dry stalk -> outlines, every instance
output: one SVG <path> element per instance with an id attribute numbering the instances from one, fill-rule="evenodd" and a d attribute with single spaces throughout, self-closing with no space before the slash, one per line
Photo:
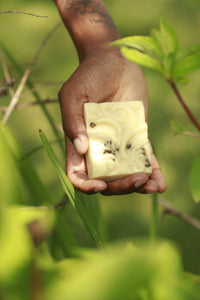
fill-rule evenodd
<path id="1" fill-rule="evenodd" d="M 158 200 L 161 206 L 164 208 L 163 215 L 169 214 L 172 215 L 177 218 L 181 220 L 195 228 L 199 230 L 200 230 L 200 221 L 191 216 L 190 215 L 180 211 L 172 206 L 172 204 L 165 200 L 161 198 L 158 199 L 160 200 Z"/>
<path id="2" fill-rule="evenodd" d="M 8 69 L 5 58 L 4 57 L 3 52 L 0 50 L 1 63 L 3 72 L 5 79 L 6 83 L 12 82 L 10 81 L 13 79 L 11 79 Z M 9 85 L 8 88 L 9 92 L 12 98 L 14 96 L 14 92 L 13 87 Z"/>
<path id="3" fill-rule="evenodd" d="M 45 18 L 49 16 L 43 16 L 31 13 L 20 11 L 13 11 L 9 10 L 7 11 L 0 11 L 0 14 L 14 13 L 18 14 L 22 14 L 32 16 L 41 18 Z"/>
<path id="4" fill-rule="evenodd" d="M 12 98 L 4 116 L 2 122 L 4 126 L 11 114 L 19 100 L 19 98 L 24 87 L 29 76 L 41 53 L 44 47 L 52 35 L 55 31 L 61 24 L 61 22 L 60 22 L 50 30 L 43 40 L 38 49 L 36 52 L 35 56 L 34 56 L 32 61 L 28 68 L 26 69 L 22 77 L 18 87 L 15 93 Z"/>

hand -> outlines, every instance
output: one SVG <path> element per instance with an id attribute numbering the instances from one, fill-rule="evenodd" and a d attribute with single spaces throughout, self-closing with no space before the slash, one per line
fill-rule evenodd
<path id="1" fill-rule="evenodd" d="M 148 102 L 148 98 L 146 86 L 142 71 L 138 66 L 126 60 L 116 48 L 105 46 L 91 53 L 83 60 L 78 68 L 60 90 L 59 99 L 61 107 L 63 126 L 66 137 L 66 169 L 68 177 L 74 186 L 84 192 L 88 193 L 101 192 L 106 195 L 131 193 L 132 192 L 147 193 L 164 192 L 166 189 L 166 182 L 155 157 L 152 151 L 152 162 L 153 172 L 149 178 L 143 173 L 138 173 L 119 179 L 109 182 L 105 182 L 98 179 L 89 180 L 88 178 L 85 158 L 84 154 L 86 153 L 88 146 L 88 141 L 83 114 L 83 104 L 86 102 L 99 102 L 143 100 L 147 119 Z"/>

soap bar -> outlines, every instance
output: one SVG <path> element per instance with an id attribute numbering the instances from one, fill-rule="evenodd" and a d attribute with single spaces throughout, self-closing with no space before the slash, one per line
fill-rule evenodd
<path id="1" fill-rule="evenodd" d="M 147 125 L 145 121 L 144 107 L 142 101 L 133 101 L 129 102 L 115 102 L 93 103 L 84 103 L 84 117 L 89 141 L 89 145 L 86 157 L 87 168 L 89 179 L 98 178 L 105 181 L 109 181 L 139 172 L 143 172 L 149 176 L 152 172 L 151 160 L 151 156 L 148 141 Z"/>

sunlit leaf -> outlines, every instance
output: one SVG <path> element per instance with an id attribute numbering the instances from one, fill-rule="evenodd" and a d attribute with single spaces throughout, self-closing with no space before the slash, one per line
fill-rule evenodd
<path id="1" fill-rule="evenodd" d="M 184 127 L 177 121 L 173 119 L 170 120 L 170 124 L 171 126 L 173 131 L 178 134 L 183 134 L 185 131 Z"/>
<path id="2" fill-rule="evenodd" d="M 139 300 L 148 299 L 161 300 L 176 299 L 181 300 L 194 298 L 187 298 L 186 290 L 190 287 L 184 279 L 182 275 L 182 268 L 179 256 L 175 249 L 168 243 L 157 244 L 153 247 L 149 244 L 145 244 L 141 247 L 136 247 L 129 242 L 129 246 L 125 247 L 117 245 L 113 245 L 105 251 L 91 252 L 87 253 L 81 260 L 75 259 L 65 260 L 58 265 L 58 271 L 60 274 L 57 281 L 48 288 L 48 299 L 53 300 L 55 294 L 61 300 L 66 299 L 66 293 L 69 299 L 90 299 L 113 300 L 130 299 Z M 153 298 L 148 296 L 153 294 Z"/>
<path id="3" fill-rule="evenodd" d="M 172 26 L 163 18 L 162 18 L 160 22 L 160 30 L 153 28 L 150 33 L 151 37 L 153 38 L 159 43 L 164 55 L 168 55 L 170 53 L 176 53 L 178 49 L 178 39 L 176 34 Z"/>
<path id="4" fill-rule="evenodd" d="M 160 26 L 160 30 L 162 35 L 162 39 L 164 43 L 165 47 L 165 50 L 163 49 L 164 50 L 166 54 L 171 53 L 176 53 L 178 50 L 178 39 L 175 31 L 172 25 L 169 24 L 166 19 L 162 18 L 161 17 Z"/>
<path id="5" fill-rule="evenodd" d="M 161 65 L 158 60 L 155 59 L 147 54 L 141 52 L 135 49 L 131 49 L 123 47 L 121 49 L 123 55 L 128 59 L 135 63 L 140 65 L 141 66 L 146 67 L 153 70 L 157 71 L 162 74 L 164 73 L 163 69 Z"/>
<path id="6" fill-rule="evenodd" d="M 131 48 L 138 50 L 144 53 L 148 54 L 153 57 L 158 59 L 162 58 L 163 55 L 162 50 L 158 42 L 154 39 L 150 37 L 146 36 L 141 36 L 135 35 L 137 36 L 132 36 L 123 38 L 119 40 L 112 42 L 111 45 L 116 46 Z"/>
<path id="7" fill-rule="evenodd" d="M 198 155 L 193 162 L 192 165 L 190 176 L 190 188 L 192 196 L 195 202 L 200 202 L 200 155 Z"/>

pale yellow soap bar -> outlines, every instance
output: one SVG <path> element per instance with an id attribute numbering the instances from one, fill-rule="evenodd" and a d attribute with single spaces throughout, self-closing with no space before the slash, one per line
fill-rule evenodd
<path id="1" fill-rule="evenodd" d="M 86 103 L 84 106 L 84 115 L 89 141 L 89 146 L 88 151 L 86 154 L 86 159 L 89 179 L 98 178 L 107 181 L 109 181 L 139 172 L 143 172 L 150 176 L 152 171 L 150 150 L 148 143 L 147 125 L 145 121 L 144 107 L 142 101 L 133 101 L 131 102 L 115 102 L 93 103 Z"/>

